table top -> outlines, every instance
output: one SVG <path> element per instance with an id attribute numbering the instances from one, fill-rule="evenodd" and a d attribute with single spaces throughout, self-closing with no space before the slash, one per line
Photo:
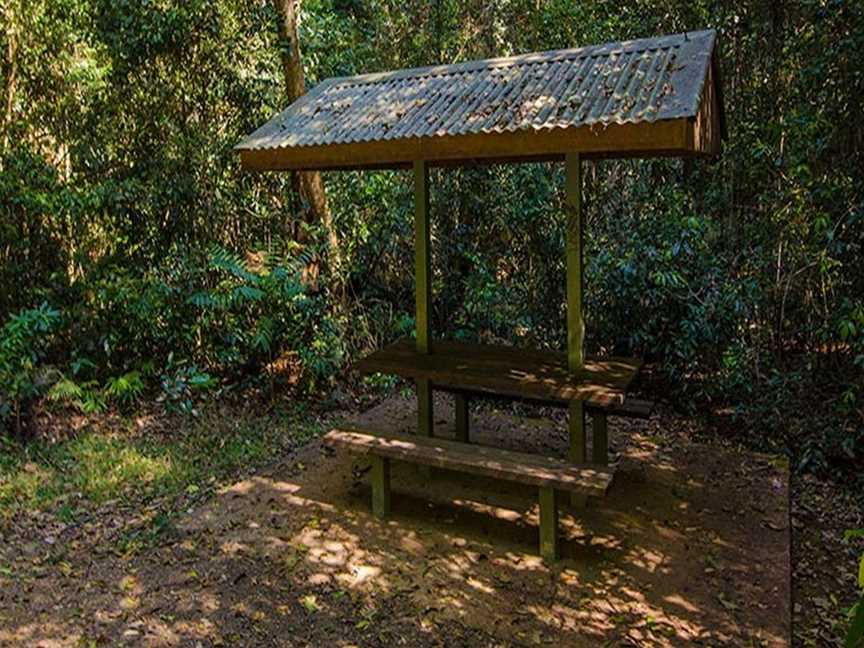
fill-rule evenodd
<path id="1" fill-rule="evenodd" d="M 408 379 L 427 379 L 438 389 L 529 399 L 557 405 L 566 405 L 573 400 L 580 400 L 595 408 L 614 408 L 624 403 L 627 389 L 638 374 L 643 364 L 641 359 L 587 356 L 583 369 L 575 374 L 569 373 L 566 352 L 532 350 L 498 345 L 484 345 L 456 342 L 433 342 L 429 354 L 419 353 L 412 339 L 402 339 L 366 357 L 353 366 L 361 374 L 380 373 L 395 374 Z"/>

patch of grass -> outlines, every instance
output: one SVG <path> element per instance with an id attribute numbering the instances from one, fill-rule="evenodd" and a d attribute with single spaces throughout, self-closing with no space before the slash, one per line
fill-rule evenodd
<path id="1" fill-rule="evenodd" d="M 94 503 L 99 503 L 122 496 L 131 488 L 150 491 L 156 487 L 170 491 L 175 482 L 184 481 L 185 466 L 174 461 L 170 447 L 141 447 L 122 438 L 106 438 L 94 432 L 69 442 L 67 450 L 68 458 L 65 462 L 67 468 L 71 468 L 71 485 Z"/>
<path id="2" fill-rule="evenodd" d="M 55 479 L 55 472 L 49 468 L 28 462 L 11 470 L 0 478 L 0 510 L 17 506 L 29 508 L 42 508 L 45 502 L 53 499 L 58 494 L 53 486 Z"/>
<path id="3" fill-rule="evenodd" d="M 97 425 L 73 439 L 53 444 L 34 442 L 23 446 L 7 440 L 0 445 L 0 519 L 20 510 L 57 508 L 57 516 L 66 521 L 74 519 L 75 509 L 70 500 L 73 495 L 97 504 L 116 499 L 142 500 L 158 496 L 176 497 L 185 494 L 192 494 L 241 469 L 263 464 L 276 457 L 285 446 L 298 444 L 314 435 L 316 431 L 308 415 L 283 415 L 277 420 L 271 417 L 213 416 L 198 420 L 180 419 L 170 435 L 160 432 L 138 431 L 130 419 L 127 431 L 103 430 Z"/>

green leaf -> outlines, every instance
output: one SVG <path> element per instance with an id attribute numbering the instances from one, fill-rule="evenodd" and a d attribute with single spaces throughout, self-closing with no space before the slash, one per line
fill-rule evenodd
<path id="1" fill-rule="evenodd" d="M 117 401 L 127 404 L 135 402 L 144 390 L 144 384 L 138 371 L 132 371 L 118 377 L 109 379 L 106 383 L 105 388 L 105 394 L 109 397 Z"/>
<path id="2" fill-rule="evenodd" d="M 234 300 L 241 303 L 244 299 L 250 301 L 259 301 L 263 298 L 265 293 L 260 289 L 252 286 L 242 285 L 234 289 L 233 296 Z"/>
<path id="3" fill-rule="evenodd" d="M 68 402 L 73 400 L 82 398 L 84 394 L 83 390 L 79 384 L 72 380 L 67 378 L 63 378 L 52 386 L 48 393 L 49 400 L 57 402 Z"/>
<path id="4" fill-rule="evenodd" d="M 844 540 L 848 542 L 853 539 L 864 538 L 864 529 L 850 529 L 845 531 L 844 536 Z"/>
<path id="5" fill-rule="evenodd" d="M 317 603 L 316 596 L 314 595 L 307 595 L 301 598 L 301 603 L 307 611 L 307 612 L 312 613 L 316 612 L 320 609 Z"/>
<path id="6" fill-rule="evenodd" d="M 862 648 L 864 645 L 864 603 L 860 600 L 853 607 L 850 613 L 852 620 L 844 644 L 844 648 Z"/>

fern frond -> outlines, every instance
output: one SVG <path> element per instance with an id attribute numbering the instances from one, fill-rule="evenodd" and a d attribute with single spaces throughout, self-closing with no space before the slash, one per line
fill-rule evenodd
<path id="1" fill-rule="evenodd" d="M 187 303 L 198 307 L 214 309 L 222 307 L 222 301 L 219 296 L 208 291 L 200 291 L 193 294 L 186 299 Z"/>
<path id="2" fill-rule="evenodd" d="M 262 290 L 253 286 L 241 285 L 234 288 L 232 292 L 232 297 L 235 304 L 241 304 L 248 301 L 256 302 L 261 300 L 265 294 Z"/>
<path id="3" fill-rule="evenodd" d="M 80 385 L 70 378 L 63 377 L 54 384 L 48 392 L 47 396 L 50 401 L 57 402 L 71 403 L 84 397 L 84 391 Z"/>
<path id="4" fill-rule="evenodd" d="M 256 331 L 252 339 L 253 346 L 258 349 L 264 352 L 268 352 L 272 349 L 273 343 L 275 325 L 272 319 L 265 317 L 260 320 Z"/>
<path id="5" fill-rule="evenodd" d="M 223 270 L 233 275 L 238 278 L 251 283 L 256 283 L 261 279 L 258 275 L 250 271 L 245 261 L 235 254 L 219 246 L 213 245 L 210 250 L 211 258 L 211 266 L 215 269 Z"/>
<path id="6" fill-rule="evenodd" d="M 110 379 L 105 384 L 104 392 L 107 397 L 122 403 L 126 404 L 136 401 L 144 390 L 144 384 L 138 371 L 132 371 L 118 377 Z"/>

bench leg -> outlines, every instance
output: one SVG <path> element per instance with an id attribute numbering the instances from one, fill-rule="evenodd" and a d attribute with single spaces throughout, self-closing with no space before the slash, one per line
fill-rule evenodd
<path id="1" fill-rule="evenodd" d="M 539 487 L 539 508 L 540 526 L 539 533 L 541 558 L 550 563 L 558 559 L 559 550 L 558 539 L 558 521 L 557 494 L 555 489 L 551 487 Z"/>
<path id="2" fill-rule="evenodd" d="M 584 403 L 579 400 L 574 400 L 569 403 L 568 414 L 569 438 L 570 442 L 568 458 L 572 463 L 578 464 L 582 464 L 586 462 L 586 445 L 585 416 Z M 571 504 L 575 507 L 583 507 L 586 501 L 584 496 L 576 493 L 571 493 Z"/>
<path id="3" fill-rule="evenodd" d="M 458 442 L 469 443 L 469 400 L 464 394 L 455 394 L 454 398 L 455 404 L 455 437 Z"/>
<path id="4" fill-rule="evenodd" d="M 389 459 L 374 455 L 371 456 L 372 466 L 371 476 L 372 490 L 372 507 L 375 517 L 384 518 L 390 513 L 390 466 Z"/>
<path id="5" fill-rule="evenodd" d="M 594 464 L 608 465 L 608 424 L 606 412 L 594 412 L 592 416 L 593 440 L 593 449 L 592 458 Z"/>

